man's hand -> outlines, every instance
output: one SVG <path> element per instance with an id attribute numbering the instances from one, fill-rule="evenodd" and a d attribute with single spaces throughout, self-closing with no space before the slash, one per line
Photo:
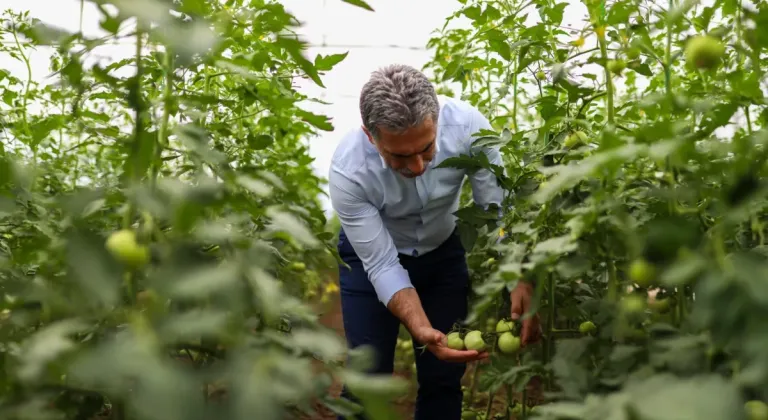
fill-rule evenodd
<path id="1" fill-rule="evenodd" d="M 511 304 L 511 319 L 517 320 L 530 310 L 532 297 L 534 292 L 531 284 L 526 282 L 520 281 L 510 294 Z M 535 314 L 522 321 L 521 342 L 523 346 L 537 342 L 540 338 L 542 333 L 538 314 Z"/>
<path id="2" fill-rule="evenodd" d="M 393 296 L 388 305 L 388 309 L 402 321 L 416 342 L 426 346 L 438 359 L 458 363 L 484 359 L 488 357 L 487 352 L 480 352 L 472 350 L 462 351 L 448 348 L 446 335 L 432 327 L 424 311 L 415 288 L 407 288 L 399 291 Z"/>
<path id="3" fill-rule="evenodd" d="M 415 341 L 424 345 L 440 360 L 459 363 L 463 363 L 481 360 L 488 358 L 488 352 L 479 352 L 475 350 L 457 350 L 447 347 L 447 340 L 445 334 L 431 327 L 423 327 L 412 331 L 412 335 Z"/>

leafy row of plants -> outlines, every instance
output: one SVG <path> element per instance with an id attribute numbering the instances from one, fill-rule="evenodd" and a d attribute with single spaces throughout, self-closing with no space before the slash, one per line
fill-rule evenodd
<path id="1" fill-rule="evenodd" d="M 507 292 L 520 281 L 537 280 L 535 311 L 541 316 L 545 336 L 539 345 L 525 348 L 513 360 L 500 354 L 479 373 L 478 390 L 493 393 L 505 387 L 525 395 L 530 378 L 542 377 L 546 403 L 536 410 L 535 418 L 590 419 L 768 419 L 768 357 L 764 350 L 768 337 L 764 322 L 768 310 L 767 255 L 765 251 L 766 191 L 764 181 L 768 140 L 767 68 L 768 5 L 737 0 L 651 2 L 627 0 L 573 4 L 550 0 L 462 0 L 461 7 L 429 43 L 435 54 L 427 65 L 442 93 L 459 95 L 488 114 L 495 130 L 481 133 L 476 145 L 500 147 L 506 164 L 494 167 L 482 155 L 449 159 L 442 166 L 492 170 L 509 193 L 501 229 L 466 196 L 457 214 L 471 263 L 474 297 L 470 323 L 509 314 Z M 565 15 L 584 12 L 584 24 L 569 28 L 563 24 Z M 449 21 L 461 17 L 471 20 L 468 28 L 453 28 Z M 499 229 L 507 236 L 498 245 Z"/>
<path id="2" fill-rule="evenodd" d="M 309 56 L 295 32 L 299 22 L 278 2 L 267 0 L 129 0 L 83 0 L 80 6 L 97 9 L 102 36 L 71 33 L 45 24 L 25 13 L 6 11 L 0 31 L 0 62 L 13 59 L 29 70 L 26 78 L 0 68 L 0 204 L 0 311 L 0 417 L 8 419 L 199 419 L 292 418 L 323 406 L 345 414 L 361 410 L 359 406 L 327 395 L 333 377 L 344 379 L 377 419 L 390 414 L 389 408 L 379 409 L 381 397 L 403 389 L 403 382 L 363 378 L 356 366 L 366 361 L 365 354 L 347 354 L 339 336 L 319 325 L 313 304 L 334 291 L 335 238 L 318 199 L 324 182 L 313 173 L 307 143 L 320 130 L 334 130 L 328 118 L 303 109 L 304 101 L 317 101 L 298 92 L 295 81 L 302 77 L 322 86 L 322 75 L 344 59 L 346 54 Z M 31 57 L 34 50 L 50 51 L 50 76 L 43 80 L 32 79 Z M 136 46 L 132 56 L 117 60 L 99 60 L 99 50 L 118 43 Z M 349 368 L 338 362 L 351 358 Z"/>

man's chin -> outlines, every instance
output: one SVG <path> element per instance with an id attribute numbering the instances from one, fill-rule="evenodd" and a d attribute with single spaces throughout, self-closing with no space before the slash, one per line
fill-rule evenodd
<path id="1" fill-rule="evenodd" d="M 400 176 L 401 175 L 406 178 L 411 179 L 416 178 L 424 174 L 424 172 L 423 172 L 419 174 L 405 174 L 400 172 Z"/>

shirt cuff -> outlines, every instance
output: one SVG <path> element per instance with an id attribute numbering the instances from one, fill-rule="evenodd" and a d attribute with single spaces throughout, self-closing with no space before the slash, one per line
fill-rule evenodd
<path id="1" fill-rule="evenodd" d="M 399 264 L 398 264 L 390 268 L 385 269 L 377 275 L 375 280 L 372 281 L 375 291 L 380 301 L 386 306 L 394 295 L 394 294 L 401 290 L 408 288 L 413 288 L 407 271 Z"/>

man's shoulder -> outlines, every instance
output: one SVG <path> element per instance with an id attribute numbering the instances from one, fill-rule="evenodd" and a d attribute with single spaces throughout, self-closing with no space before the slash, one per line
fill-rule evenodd
<path id="1" fill-rule="evenodd" d="M 479 111 L 470 103 L 461 99 L 438 94 L 438 98 L 440 105 L 439 125 L 446 126 L 469 126 Z"/>
<path id="2" fill-rule="evenodd" d="M 365 133 L 360 126 L 349 130 L 342 135 L 340 140 L 336 147 L 331 160 L 331 169 L 351 174 L 359 171 L 365 167 L 368 159 L 372 156 L 370 144 Z"/>

